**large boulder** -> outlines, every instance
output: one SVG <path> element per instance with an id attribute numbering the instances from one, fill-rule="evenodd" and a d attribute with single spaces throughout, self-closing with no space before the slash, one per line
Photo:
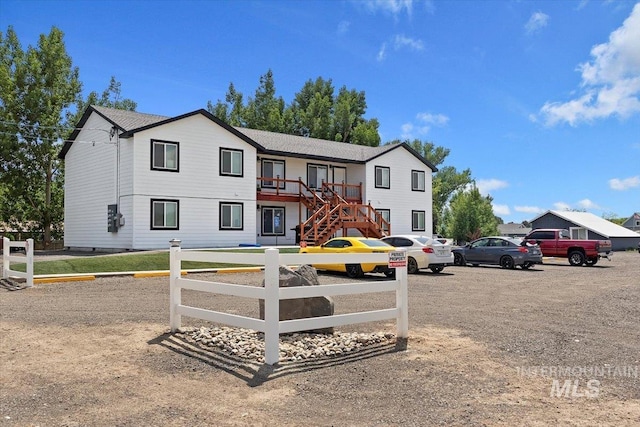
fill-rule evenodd
<path id="1" fill-rule="evenodd" d="M 304 298 L 281 300 L 279 308 L 279 320 L 289 320 L 334 315 L 334 305 L 333 300 L 329 297 L 312 297 L 310 298 Z M 279 266 L 279 287 L 316 286 L 320 284 L 315 267 L 308 265 L 303 265 L 296 271 L 284 266 Z M 333 328 L 325 328 L 306 332 L 323 333 L 333 333 Z M 260 319 L 264 319 L 264 300 L 259 300 Z M 263 279 L 262 286 L 266 285 Z"/>

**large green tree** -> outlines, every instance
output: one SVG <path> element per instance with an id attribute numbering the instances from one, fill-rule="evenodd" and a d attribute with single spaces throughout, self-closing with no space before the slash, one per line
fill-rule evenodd
<path id="1" fill-rule="evenodd" d="M 493 235 L 498 234 L 497 226 L 498 222 L 493 212 L 492 199 L 490 196 L 483 197 L 477 187 L 474 184 L 470 189 L 462 190 L 455 193 L 446 209 L 444 217 L 447 235 L 458 241 L 469 241 L 482 236 Z"/>
<path id="2" fill-rule="evenodd" d="M 294 97 L 293 101 L 287 106 L 282 98 L 276 96 L 275 84 L 272 71 L 270 70 L 260 78 L 260 84 L 253 97 L 248 99 L 245 106 L 242 95 L 231 82 L 224 101 L 218 100 L 215 105 L 209 101 L 207 107 L 212 114 L 231 125 L 278 132 L 377 147 L 381 143 L 378 131 L 379 123 L 377 119 L 365 119 L 366 103 L 364 91 L 348 90 L 344 85 L 335 96 L 332 80 L 326 80 L 320 77 L 315 80 L 308 80 Z"/>
<path id="3" fill-rule="evenodd" d="M 122 98 L 121 82 L 117 81 L 115 76 L 111 76 L 108 87 L 100 94 L 96 91 L 90 92 L 86 99 L 80 98 L 76 104 L 76 109 L 74 113 L 67 111 L 67 121 L 70 126 L 75 126 L 83 115 L 87 107 L 93 105 L 131 111 L 135 111 L 137 107 L 137 103 L 129 98 Z"/>
<path id="4" fill-rule="evenodd" d="M 62 223 L 63 207 L 62 177 L 60 173 L 61 163 L 57 156 L 63 139 L 68 132 L 64 119 L 66 109 L 79 100 L 81 89 L 78 68 L 72 66 L 72 60 L 66 51 L 62 31 L 54 26 L 48 34 L 41 35 L 36 46 L 23 49 L 13 28 L 9 27 L 5 35 L 0 33 L 0 118 L 2 124 L 0 156 L 1 181 L 4 187 L 2 195 L 2 222 L 13 222 L 43 231 L 43 238 L 46 246 L 51 240 L 52 225 Z"/>

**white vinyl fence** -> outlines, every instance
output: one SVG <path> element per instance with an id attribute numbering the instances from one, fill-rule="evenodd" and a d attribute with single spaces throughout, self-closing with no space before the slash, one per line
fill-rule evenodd
<path id="1" fill-rule="evenodd" d="M 34 256 L 33 252 L 34 244 L 34 239 L 28 239 L 25 241 L 12 241 L 4 236 L 3 240 L 2 271 L 2 278 L 7 279 L 13 277 L 25 278 L 27 287 L 32 287 L 34 283 L 33 264 Z M 11 262 L 26 263 L 26 272 L 17 271 L 10 268 Z M 24 254 L 11 254 L 11 248 L 24 248 Z"/>
<path id="2" fill-rule="evenodd" d="M 279 265 L 291 266 L 307 264 L 354 263 L 388 263 L 389 253 L 363 254 L 282 254 L 275 248 L 267 249 L 262 253 L 212 251 L 181 251 L 180 240 L 172 240 L 170 251 L 170 325 L 172 333 L 181 327 L 181 315 L 237 327 L 250 329 L 264 333 L 265 345 L 265 362 L 271 366 L 279 361 L 279 334 L 298 331 L 318 329 L 342 325 L 391 319 L 396 318 L 397 338 L 408 338 L 408 307 L 406 253 L 403 249 L 404 266 L 396 268 L 396 279 L 379 281 L 283 288 L 279 288 Z M 396 307 L 377 310 L 302 319 L 279 321 L 279 300 L 288 299 L 383 292 L 396 291 Z M 264 266 L 265 286 L 260 287 L 190 279 L 181 277 L 181 261 L 193 261 L 259 265 Z M 264 320 L 183 305 L 181 299 L 181 289 L 186 289 L 249 298 L 265 300 Z"/>

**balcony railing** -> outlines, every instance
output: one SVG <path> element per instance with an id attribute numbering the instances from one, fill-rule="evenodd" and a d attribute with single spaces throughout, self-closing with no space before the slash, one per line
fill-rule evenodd
<path id="1" fill-rule="evenodd" d="M 362 184 L 329 183 L 323 182 L 320 188 L 314 188 L 304 183 L 300 177 L 296 180 L 274 177 L 258 177 L 257 182 L 258 200 L 265 199 L 281 198 L 284 200 L 304 197 L 313 197 L 312 193 L 320 194 L 320 198 L 324 194 L 328 195 L 333 192 L 338 195 L 348 202 L 353 203 L 362 203 Z"/>

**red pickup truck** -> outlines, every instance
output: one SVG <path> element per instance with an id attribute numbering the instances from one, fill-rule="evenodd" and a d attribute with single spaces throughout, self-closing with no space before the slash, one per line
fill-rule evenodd
<path id="1" fill-rule="evenodd" d="M 568 258 L 569 263 L 574 266 L 586 265 L 587 266 L 592 266 L 596 264 L 600 258 L 606 258 L 611 260 L 612 254 L 612 246 L 610 240 L 587 240 L 571 239 L 569 231 L 565 229 L 535 229 L 525 236 L 523 240 L 534 241 L 540 246 L 544 257 L 555 257 Z"/>

